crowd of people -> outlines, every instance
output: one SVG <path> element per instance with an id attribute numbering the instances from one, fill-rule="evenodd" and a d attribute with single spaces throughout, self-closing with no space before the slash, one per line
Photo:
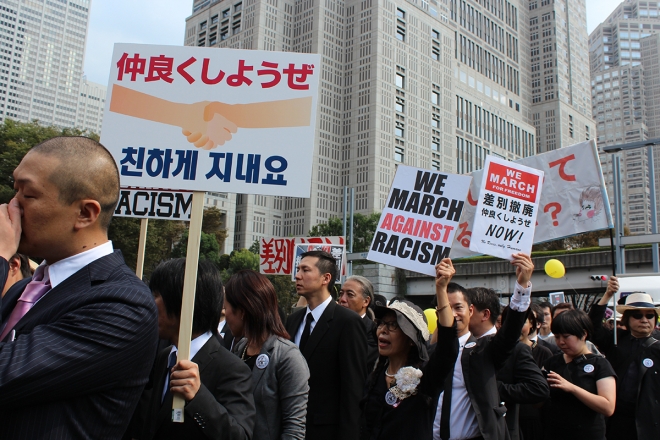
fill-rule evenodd
<path id="1" fill-rule="evenodd" d="M 617 326 L 606 321 L 607 304 L 619 289 L 617 277 L 612 277 L 602 298 L 586 313 L 569 305 L 532 304 L 532 258 L 522 253 L 511 255 L 517 281 L 506 308 L 495 291 L 484 288 L 465 288 L 451 280 L 456 271 L 447 257 L 435 267 L 436 330 L 432 333 L 421 307 L 404 299 L 387 302 L 363 276 L 349 276 L 338 290 L 336 260 L 324 251 L 303 253 L 295 275 L 296 292 L 305 300 L 288 316 L 278 306 L 276 290 L 265 276 L 247 269 L 233 274 L 224 286 L 216 266 L 202 260 L 198 266 L 189 360 L 177 358 L 186 259 L 172 259 L 158 264 L 147 285 L 133 274 L 108 239 L 107 231 L 119 193 L 119 178 L 113 157 L 97 142 L 81 137 L 54 138 L 33 148 L 14 171 L 16 198 L 0 208 L 0 283 L 3 287 L 0 309 L 0 438 L 15 439 L 279 439 L 340 440 L 413 439 L 453 440 L 660 439 L 660 345 L 656 331 L 659 309 L 646 293 L 631 293 L 616 309 L 623 315 Z M 176 394 L 185 400 L 183 424 L 172 422 L 172 400 Z M 26 255 L 43 259 L 32 275 Z"/>

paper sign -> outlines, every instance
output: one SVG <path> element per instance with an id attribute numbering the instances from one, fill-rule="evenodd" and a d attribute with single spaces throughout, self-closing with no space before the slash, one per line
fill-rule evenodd
<path id="1" fill-rule="evenodd" d="M 189 220 L 192 206 L 192 198 L 193 194 L 190 192 L 177 192 L 153 189 L 131 188 L 121 188 L 119 200 L 113 216 L 120 217 L 142 218 L 168 220 Z"/>
<path id="2" fill-rule="evenodd" d="M 533 243 L 535 244 L 566 237 L 586 232 L 604 229 L 613 227 L 609 203 L 596 147 L 595 141 L 591 140 L 568 147 L 525 158 L 515 162 L 544 172 L 544 180 Z M 469 249 L 472 236 L 473 222 L 477 213 L 478 192 L 482 186 L 483 170 L 471 173 L 473 179 L 451 253 L 452 259 L 476 255 Z"/>
<path id="3" fill-rule="evenodd" d="M 549 293 L 549 302 L 554 306 L 558 304 L 566 302 L 565 301 L 565 299 L 564 292 L 552 292 L 554 293 Z"/>
<path id="4" fill-rule="evenodd" d="M 341 283 L 341 277 L 345 271 L 345 263 L 346 257 L 344 245 L 330 244 L 296 244 L 295 249 L 294 266 L 294 270 L 292 270 L 291 277 L 293 281 L 295 281 L 296 269 L 300 263 L 303 254 L 312 251 L 322 251 L 330 253 L 336 261 L 337 269 L 337 276 L 335 282 L 337 283 Z"/>
<path id="5" fill-rule="evenodd" d="M 345 276 L 346 272 L 345 239 L 341 236 L 332 236 L 328 237 L 303 237 L 281 238 L 261 238 L 260 243 L 260 273 L 268 275 L 295 275 L 297 265 L 295 262 L 295 257 L 296 245 L 312 244 L 317 245 L 339 245 L 344 247 L 341 270 L 340 274 Z"/>
<path id="6" fill-rule="evenodd" d="M 123 186 L 305 197 L 309 197 L 315 134 L 318 84 L 321 68 L 319 55 L 288 52 L 128 44 L 115 44 L 104 116 L 101 141 L 113 155 L 118 165 Z"/>
<path id="7" fill-rule="evenodd" d="M 543 172 L 489 155 L 485 163 L 485 177 L 482 181 L 473 227 L 472 238 L 469 249 L 473 251 L 511 260 L 514 253 L 523 252 L 527 254 L 531 253 L 537 214 L 543 179 Z"/>
<path id="8" fill-rule="evenodd" d="M 454 175 L 399 165 L 391 187 L 386 206 L 381 215 L 367 258 L 370 260 L 429 275 L 435 276 L 435 265 L 449 255 L 471 179 L 469 176 Z"/>

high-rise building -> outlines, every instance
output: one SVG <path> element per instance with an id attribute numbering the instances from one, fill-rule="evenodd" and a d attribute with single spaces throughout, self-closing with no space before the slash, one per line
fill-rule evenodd
<path id="1" fill-rule="evenodd" d="M 586 20 L 583 0 L 579 0 L 581 15 L 571 18 L 576 25 L 567 25 L 562 36 L 583 35 L 584 41 L 566 54 L 554 51 L 552 64 L 561 56 L 561 71 L 555 75 L 563 88 L 547 104 L 556 114 L 553 124 L 554 144 L 537 143 L 537 130 L 532 123 L 534 108 L 531 89 L 529 2 L 525 0 L 303 0 L 194 0 L 192 15 L 186 20 L 185 45 L 320 53 L 322 58 L 319 107 L 311 196 L 307 199 L 237 195 L 233 247 L 247 247 L 262 236 L 303 235 L 314 225 L 342 215 L 343 187 L 355 189 L 355 210 L 363 214 L 382 210 L 398 163 L 448 172 L 466 173 L 481 168 L 488 153 L 511 160 L 586 140 L 595 129 L 589 115 L 588 73 L 583 76 L 573 64 L 581 62 L 579 50 L 586 47 Z M 569 136 L 570 116 L 573 129 Z"/>
<path id="2" fill-rule="evenodd" d="M 84 130 L 100 135 L 102 126 L 103 114 L 105 107 L 105 103 L 107 87 L 104 85 L 89 81 L 83 76 L 81 83 L 77 109 L 75 127 Z"/>
<path id="3" fill-rule="evenodd" d="M 0 0 L 0 122 L 7 118 L 22 121 L 38 120 L 44 124 L 70 128 L 75 126 L 89 17 L 90 0 L 45 1 L 15 0 Z"/>
<path id="4" fill-rule="evenodd" d="M 590 58 L 593 116 L 597 123 L 597 138 L 599 147 L 626 143 L 660 137 L 660 112 L 654 109 L 660 105 L 658 85 L 653 83 L 653 79 L 659 76 L 657 35 L 660 31 L 660 9 L 657 2 L 625 0 L 590 35 Z M 650 192 L 647 151 L 641 148 L 618 154 L 621 158 L 621 182 L 623 195 L 620 207 L 623 211 L 625 224 L 632 234 L 649 233 L 651 229 Z M 613 204 L 613 154 L 601 155 L 601 162 L 610 197 Z M 648 127 L 653 127 L 653 135 Z M 660 150 L 656 148 L 656 157 Z"/>
<path id="5" fill-rule="evenodd" d="M 552 150 L 595 137 L 595 125 L 591 116 L 590 72 L 588 66 L 584 61 L 588 56 L 588 38 L 586 26 L 586 8 L 584 0 L 529 0 L 529 10 L 531 70 L 532 104 L 532 121 L 537 130 L 537 149 L 539 153 Z"/>

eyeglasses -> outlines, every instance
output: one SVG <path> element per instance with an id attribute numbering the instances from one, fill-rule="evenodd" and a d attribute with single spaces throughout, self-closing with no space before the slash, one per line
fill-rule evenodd
<path id="1" fill-rule="evenodd" d="M 388 330 L 389 331 L 393 331 L 391 332 L 398 330 L 400 327 L 397 322 L 398 321 L 384 321 L 376 318 L 375 322 L 378 329 L 379 329 L 384 326 L 386 326 Z"/>
<path id="2" fill-rule="evenodd" d="M 655 313 L 648 313 L 644 314 L 640 312 L 636 312 L 629 315 L 633 318 L 637 320 L 641 320 L 644 317 L 649 320 L 655 320 L 656 316 Z"/>

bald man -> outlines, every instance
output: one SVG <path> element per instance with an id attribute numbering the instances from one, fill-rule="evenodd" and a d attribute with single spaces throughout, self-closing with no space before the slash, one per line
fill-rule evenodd
<path id="1" fill-rule="evenodd" d="M 150 291 L 125 264 L 119 251 L 115 251 L 106 234 L 119 196 L 119 175 L 113 158 L 101 144 L 85 137 L 58 137 L 41 143 L 30 150 L 13 173 L 17 196 L 8 204 L 0 205 L 0 285 L 4 284 L 9 271 L 8 260 L 18 251 L 44 260 L 32 277 L 15 283 L 6 293 L 3 302 L 0 331 L 0 438 L 24 439 L 121 438 L 146 382 L 154 359 L 157 342 L 157 311 Z"/>

